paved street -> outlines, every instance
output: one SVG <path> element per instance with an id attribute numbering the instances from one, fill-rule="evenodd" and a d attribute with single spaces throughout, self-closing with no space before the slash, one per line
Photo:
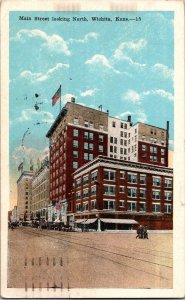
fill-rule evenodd
<path id="1" fill-rule="evenodd" d="M 140 240 L 135 238 L 136 235 L 131 233 L 81 233 L 77 232 L 73 233 L 65 232 L 42 230 L 23 227 L 18 228 L 13 231 L 9 230 L 9 258 L 8 287 L 21 288 L 51 288 L 123 288 L 172 288 L 172 234 L 167 233 L 163 234 L 150 234 L 150 240 Z"/>

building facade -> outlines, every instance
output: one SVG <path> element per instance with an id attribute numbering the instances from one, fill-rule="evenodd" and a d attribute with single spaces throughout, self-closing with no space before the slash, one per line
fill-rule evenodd
<path id="1" fill-rule="evenodd" d="M 137 223 L 147 225 L 149 229 L 173 229 L 173 170 L 169 168 L 148 164 L 132 162 L 127 162 L 102 156 L 100 156 L 88 163 L 74 172 L 74 211 L 75 219 L 77 223 L 86 219 L 91 219 L 96 221 L 97 218 L 103 220 L 104 228 L 114 229 L 117 223 L 117 229 L 127 228 L 126 224 L 132 224 Z M 132 219 L 135 222 L 127 222 Z"/>
<path id="2" fill-rule="evenodd" d="M 57 203 L 58 210 L 65 211 L 73 214 L 73 209 L 72 205 L 73 201 L 73 172 L 86 163 L 92 160 L 100 154 L 107 155 L 107 138 L 108 122 L 107 113 L 80 105 L 75 103 L 73 98 L 72 102 L 68 102 L 62 110 L 46 135 L 49 139 L 50 143 L 50 201 Z"/>
<path id="3" fill-rule="evenodd" d="M 30 218 L 31 210 L 32 192 L 32 185 L 33 171 L 23 171 L 17 181 L 17 207 L 19 218 L 19 220 L 29 220 Z"/>
<path id="4" fill-rule="evenodd" d="M 48 206 L 50 202 L 49 187 L 50 180 L 49 179 L 50 174 L 49 161 L 50 160 L 46 159 L 41 163 L 41 167 L 35 172 L 33 177 L 32 180 L 32 196 L 31 211 L 32 213 L 31 218 L 34 219 L 47 218 L 47 206 Z"/>

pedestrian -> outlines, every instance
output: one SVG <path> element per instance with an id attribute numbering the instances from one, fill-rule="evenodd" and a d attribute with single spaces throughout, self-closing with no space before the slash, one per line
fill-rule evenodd
<path id="1" fill-rule="evenodd" d="M 147 238 L 145 239 L 149 239 L 148 235 L 147 226 L 146 224 L 143 229 L 144 239 Z"/>
<path id="2" fill-rule="evenodd" d="M 139 225 L 138 230 L 137 228 L 137 233 L 136 240 L 139 236 L 140 239 L 142 235 L 142 225 Z"/>

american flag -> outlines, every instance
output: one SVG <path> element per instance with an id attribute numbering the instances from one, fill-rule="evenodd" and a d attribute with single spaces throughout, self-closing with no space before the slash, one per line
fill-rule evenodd
<path id="1" fill-rule="evenodd" d="M 61 84 L 59 88 L 52 98 L 52 105 L 53 107 L 60 98 L 61 98 Z"/>

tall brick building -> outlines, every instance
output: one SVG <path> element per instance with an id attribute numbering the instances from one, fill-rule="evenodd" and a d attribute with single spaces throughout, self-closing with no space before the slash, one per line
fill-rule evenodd
<path id="1" fill-rule="evenodd" d="M 107 113 L 80 105 L 75 103 L 72 98 L 72 102 L 68 102 L 62 110 L 46 135 L 50 141 L 50 201 L 57 203 L 66 208 L 66 201 L 68 213 L 73 213 L 72 199 L 74 195 L 73 186 L 73 175 L 74 171 L 86 163 L 92 160 L 99 155 L 107 155 L 107 142 L 108 118 Z M 60 209 L 60 205 L 56 207 Z"/>

